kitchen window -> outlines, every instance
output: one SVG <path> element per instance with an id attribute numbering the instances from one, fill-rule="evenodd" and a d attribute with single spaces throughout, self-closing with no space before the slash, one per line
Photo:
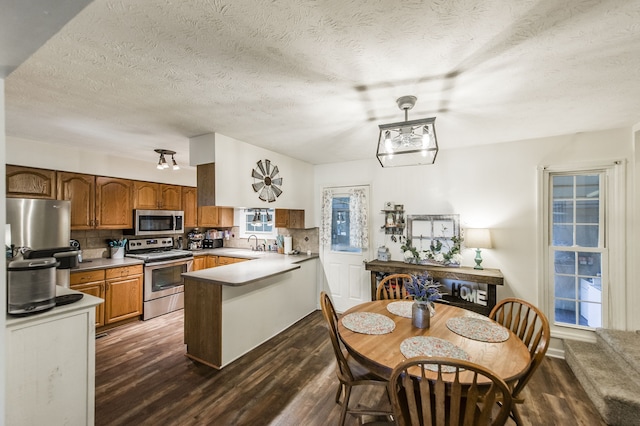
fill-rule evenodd
<path id="1" fill-rule="evenodd" d="M 247 238 L 251 235 L 256 235 L 260 239 L 275 239 L 277 234 L 277 230 L 275 227 L 275 209 L 256 209 L 250 208 L 248 209 L 239 209 L 239 217 L 236 221 L 239 225 L 240 238 Z M 256 222 L 256 212 L 258 220 Z"/>

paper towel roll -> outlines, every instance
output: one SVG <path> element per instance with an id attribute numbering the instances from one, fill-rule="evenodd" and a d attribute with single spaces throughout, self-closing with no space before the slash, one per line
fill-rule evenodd
<path id="1" fill-rule="evenodd" d="M 285 236 L 284 239 L 284 252 L 285 254 L 289 254 L 292 250 L 292 237 L 290 236 Z"/>

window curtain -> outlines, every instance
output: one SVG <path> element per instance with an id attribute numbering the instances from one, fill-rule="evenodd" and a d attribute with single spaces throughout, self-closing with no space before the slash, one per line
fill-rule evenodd
<path id="1" fill-rule="evenodd" d="M 320 241 L 321 245 L 326 246 L 331 246 L 332 218 L 332 213 L 333 191 L 330 189 L 324 189 L 322 195 L 321 222 L 321 230 Z"/>
<path id="2" fill-rule="evenodd" d="M 350 226 L 349 230 L 350 236 L 350 242 L 351 246 L 363 249 L 367 249 L 369 245 L 368 230 L 368 203 L 365 189 L 361 188 L 354 188 L 349 191 L 350 197 L 350 204 L 349 208 L 350 220 Z"/>

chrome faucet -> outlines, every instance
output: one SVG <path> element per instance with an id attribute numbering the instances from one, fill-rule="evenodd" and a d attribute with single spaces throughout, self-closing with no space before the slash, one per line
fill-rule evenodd
<path id="1" fill-rule="evenodd" d="M 255 247 L 252 247 L 252 250 L 257 251 L 258 249 L 258 240 L 257 236 L 252 234 L 252 235 L 249 236 L 247 240 L 248 244 L 250 243 L 250 238 L 253 237 L 256 239 Z"/>

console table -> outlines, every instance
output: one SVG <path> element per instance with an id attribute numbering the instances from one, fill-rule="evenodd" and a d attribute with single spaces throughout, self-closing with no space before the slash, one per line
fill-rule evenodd
<path id="1" fill-rule="evenodd" d="M 379 281 L 378 276 L 396 273 L 419 274 L 427 272 L 444 287 L 442 292 L 447 293 L 444 297 L 450 304 L 487 315 L 496 304 L 496 285 L 504 285 L 504 277 L 499 269 L 486 269 L 478 270 L 471 267 L 447 267 L 413 264 L 396 261 L 384 261 L 374 260 L 366 263 L 365 269 L 371 271 L 371 298 L 375 301 L 377 286 Z"/>

